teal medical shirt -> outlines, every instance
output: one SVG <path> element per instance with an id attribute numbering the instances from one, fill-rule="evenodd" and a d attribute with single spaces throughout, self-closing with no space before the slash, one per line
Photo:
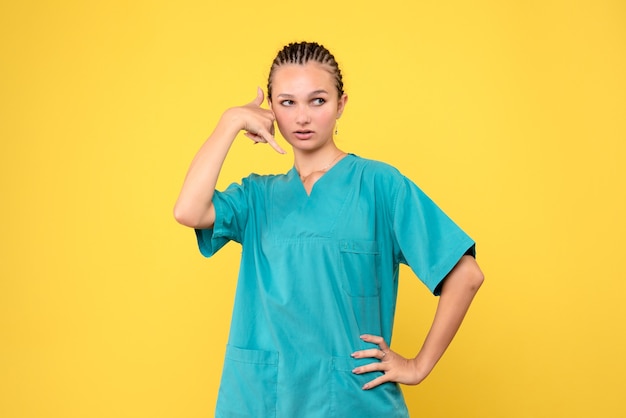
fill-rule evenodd
<path id="1" fill-rule="evenodd" d="M 306 193 L 295 168 L 284 175 L 250 176 L 213 196 L 216 218 L 214 228 L 195 231 L 202 255 L 211 256 L 230 240 L 242 243 L 242 257 L 229 338 L 216 410 L 216 417 L 377 417 L 407 417 L 408 413 L 399 385 L 389 382 L 366 392 L 360 388 L 378 375 L 380 371 L 357 376 L 351 372 L 357 366 L 370 363 L 377 359 L 353 360 L 351 352 L 377 346 L 362 341 L 359 336 L 365 333 L 382 336 L 390 344 L 392 335 L 400 263 L 408 264 L 423 283 L 436 295 L 442 281 L 465 253 L 473 254 L 474 242 L 456 225 L 413 183 L 391 166 L 349 154 L 316 182 L 310 194 Z"/>

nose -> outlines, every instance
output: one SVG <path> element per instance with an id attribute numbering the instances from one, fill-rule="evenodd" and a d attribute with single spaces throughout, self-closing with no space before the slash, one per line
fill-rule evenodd
<path id="1" fill-rule="evenodd" d="M 298 106 L 296 114 L 296 122 L 297 124 L 302 126 L 307 124 L 311 121 L 308 107 L 306 106 Z"/>

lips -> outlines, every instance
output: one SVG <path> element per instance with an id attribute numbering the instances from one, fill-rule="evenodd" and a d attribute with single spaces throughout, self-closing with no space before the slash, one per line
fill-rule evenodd
<path id="1" fill-rule="evenodd" d="M 296 138 L 300 140 L 307 140 L 311 138 L 313 136 L 314 132 L 309 130 L 298 130 L 300 131 L 296 131 L 293 133 Z"/>

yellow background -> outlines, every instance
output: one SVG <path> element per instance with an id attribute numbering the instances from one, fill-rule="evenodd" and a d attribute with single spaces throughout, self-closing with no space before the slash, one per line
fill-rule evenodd
<path id="1" fill-rule="evenodd" d="M 350 100 L 339 126 L 338 145 L 348 151 L 389 162 L 411 177 L 478 241 L 478 258 L 487 278 L 460 333 L 432 375 L 422 385 L 404 390 L 411 412 L 419 417 L 625 417 L 626 296 L 624 250 L 626 199 L 626 4 L 622 1 L 474 1 L 299 2 L 97 1 L 2 1 L 0 11 L 0 417 L 212 417 L 228 329 L 240 249 L 233 243 L 209 261 L 199 256 L 192 232 L 174 222 L 171 211 L 187 166 L 225 108 L 252 100 L 257 85 L 264 86 L 271 59 L 282 45 L 293 40 L 318 40 L 333 50 L 342 67 Z M 408 356 L 417 352 L 437 303 L 407 269 L 403 269 L 394 349 Z M 240 138 L 235 145 L 223 171 L 220 188 L 250 172 L 285 172 L 292 159 Z"/>

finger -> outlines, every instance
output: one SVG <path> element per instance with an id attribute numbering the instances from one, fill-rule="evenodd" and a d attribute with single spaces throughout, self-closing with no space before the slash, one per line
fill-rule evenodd
<path id="1" fill-rule="evenodd" d="M 371 349 L 361 350 L 353 353 L 352 356 L 354 358 L 376 358 L 380 360 L 384 358 L 386 354 L 381 350 L 377 348 L 373 348 Z"/>
<path id="2" fill-rule="evenodd" d="M 263 132 L 255 133 L 248 131 L 243 134 L 252 140 L 256 143 L 267 143 L 276 151 L 281 154 L 286 154 L 286 151 L 279 146 L 272 135 L 268 132 Z"/>
<path id="3" fill-rule="evenodd" d="M 384 372 L 388 371 L 386 365 L 380 362 L 375 362 L 373 363 L 368 364 L 361 366 L 355 367 L 352 371 L 352 373 L 357 374 L 357 375 L 362 374 L 374 372 Z"/>
<path id="4" fill-rule="evenodd" d="M 365 384 L 362 388 L 364 390 L 369 390 L 382 384 L 391 381 L 387 377 L 387 375 L 382 375 Z"/>
<path id="5" fill-rule="evenodd" d="M 389 347 L 385 341 L 381 336 L 377 336 L 368 334 L 365 334 L 359 337 L 363 340 L 363 341 L 368 342 L 375 344 L 377 344 L 383 352 L 387 352 L 389 351 Z"/>
<path id="6" fill-rule="evenodd" d="M 251 131 L 246 131 L 245 130 L 244 135 L 249 138 L 256 143 L 262 142 L 265 143 L 267 142 L 263 137 Z"/>
<path id="7" fill-rule="evenodd" d="M 259 87 L 257 87 L 257 95 L 255 98 L 250 104 L 260 107 L 264 100 L 264 94 L 263 90 Z"/>
<path id="8" fill-rule="evenodd" d="M 275 141 L 273 136 L 270 136 L 268 140 L 267 141 L 270 146 L 276 151 L 281 154 L 286 154 L 286 151 L 280 147 L 276 141 Z"/>

